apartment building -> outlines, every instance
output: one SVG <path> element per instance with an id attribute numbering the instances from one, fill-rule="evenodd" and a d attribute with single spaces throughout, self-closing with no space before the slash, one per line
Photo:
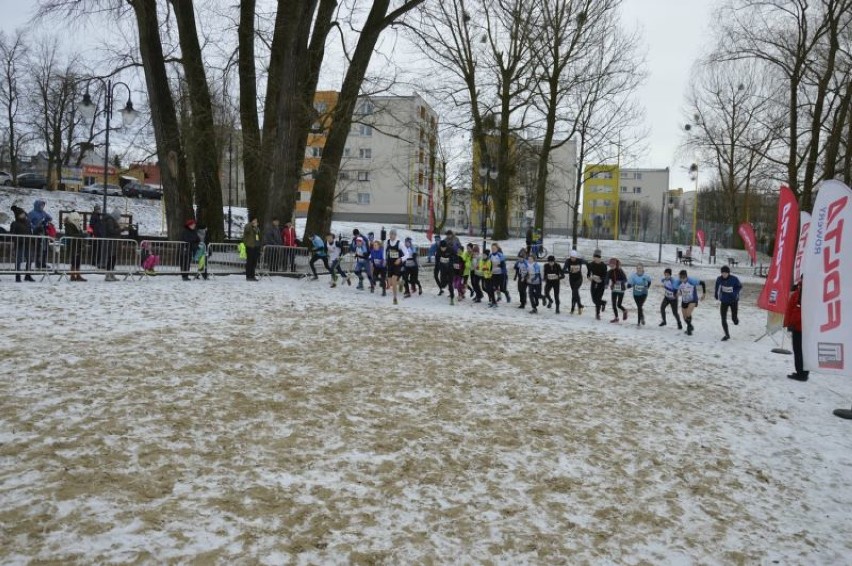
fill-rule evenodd
<path id="1" fill-rule="evenodd" d="M 429 225 L 429 194 L 436 200 L 437 188 L 443 186 L 443 165 L 437 157 L 437 115 L 421 96 L 414 94 L 410 96 L 376 96 L 362 97 L 358 100 L 339 172 L 333 215 L 335 220 L 401 224 L 424 229 Z M 319 167 L 326 136 L 319 126 L 309 135 L 303 171 L 309 172 Z M 297 204 L 297 215 L 303 216 L 307 214 L 313 182 L 310 175 L 306 173 L 301 181 Z M 315 108 L 320 116 L 328 113 L 337 101 L 337 92 L 317 92 Z"/>
<path id="2" fill-rule="evenodd" d="M 670 178 L 669 169 L 621 168 L 617 165 L 587 165 L 584 170 L 583 209 L 583 220 L 582 233 L 587 237 L 613 239 L 626 239 L 642 241 L 655 241 L 659 236 L 661 213 L 665 204 L 664 199 L 668 191 Z"/>

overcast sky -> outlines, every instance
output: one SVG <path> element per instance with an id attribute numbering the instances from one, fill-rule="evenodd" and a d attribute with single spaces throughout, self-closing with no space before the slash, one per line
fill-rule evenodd
<path id="1" fill-rule="evenodd" d="M 648 153 L 631 166 L 660 168 L 671 167 L 671 188 L 693 186 L 683 169 L 690 160 L 678 154 L 678 147 L 683 137 L 684 111 L 684 97 L 690 81 L 693 62 L 706 48 L 710 40 L 709 31 L 712 11 L 716 2 L 712 0 L 624 0 L 624 24 L 630 27 L 640 27 L 647 49 L 649 78 L 639 94 L 645 107 L 650 134 Z M 1 30 L 8 32 L 26 24 L 36 3 L 34 0 L 0 0 Z"/>

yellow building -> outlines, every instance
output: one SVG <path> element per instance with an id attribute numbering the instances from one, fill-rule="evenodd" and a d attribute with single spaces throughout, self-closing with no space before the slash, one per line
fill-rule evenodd
<path id="1" fill-rule="evenodd" d="M 618 215 L 620 174 L 618 165 L 607 165 L 587 165 L 584 170 L 582 227 L 585 235 L 591 238 L 618 239 L 619 220 Z"/>
<path id="2" fill-rule="evenodd" d="M 314 108 L 317 114 L 317 119 L 312 126 L 308 136 L 302 174 L 297 195 L 296 210 L 296 215 L 306 215 L 308 211 L 312 192 L 315 180 L 313 173 L 318 170 L 326 140 L 327 133 L 331 125 L 331 113 L 338 100 L 339 93 L 335 91 L 316 91 L 314 99 Z"/>

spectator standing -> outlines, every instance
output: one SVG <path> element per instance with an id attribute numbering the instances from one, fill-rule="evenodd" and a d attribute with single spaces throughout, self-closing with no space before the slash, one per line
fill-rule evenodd
<path id="1" fill-rule="evenodd" d="M 280 222 L 278 218 L 273 218 L 271 222 L 267 224 L 263 232 L 262 239 L 262 248 L 272 247 L 273 249 L 264 252 L 264 258 L 270 257 L 266 262 L 266 268 L 270 271 L 275 273 L 281 271 L 284 257 L 283 259 L 280 248 L 283 244 L 283 232 L 280 227 Z"/>
<path id="2" fill-rule="evenodd" d="M 66 250 L 70 267 L 70 281 L 80 282 L 84 282 L 87 280 L 80 275 L 83 240 L 86 235 L 82 228 L 83 221 L 81 216 L 75 211 L 65 216 L 64 221 L 64 230 L 68 243 Z"/>
<path id="3" fill-rule="evenodd" d="M 15 219 L 10 226 L 10 233 L 16 235 L 25 237 L 20 238 L 16 238 L 15 255 L 15 260 L 16 282 L 21 282 L 21 264 L 24 263 L 26 271 L 29 271 L 31 264 L 31 239 L 25 236 L 32 236 L 32 226 L 27 214 L 23 209 L 13 205 L 12 210 L 15 215 Z M 24 281 L 33 282 L 34 280 L 29 273 L 25 273 Z"/>
<path id="4" fill-rule="evenodd" d="M 260 248 L 261 236 L 257 216 L 251 218 L 249 223 L 244 227 L 242 242 L 246 250 L 246 281 L 258 281 L 256 274 L 256 269 L 260 253 Z"/>
<path id="5" fill-rule="evenodd" d="M 186 245 L 182 250 L 180 261 L 181 261 L 181 276 L 184 281 L 190 281 L 189 273 L 191 260 L 196 256 L 201 240 L 196 228 L 196 220 L 191 218 L 186 221 L 181 235 L 181 239 Z"/>
<path id="6" fill-rule="evenodd" d="M 296 251 L 295 249 L 298 245 L 296 230 L 293 226 L 292 222 L 286 222 L 282 232 L 282 244 L 288 248 L 285 252 L 284 257 L 285 267 L 287 267 L 289 271 L 294 273 L 296 270 L 295 260 L 296 256 Z"/>
<path id="7" fill-rule="evenodd" d="M 104 235 L 107 241 L 101 242 L 102 262 L 102 268 L 108 272 L 104 280 L 112 282 L 118 281 L 113 272 L 115 268 L 118 244 L 115 240 L 121 237 L 121 224 L 120 226 L 121 213 L 119 209 L 114 209 L 112 213 L 104 215 L 102 220 Z"/>
<path id="8" fill-rule="evenodd" d="M 33 235 L 47 235 L 48 225 L 52 220 L 51 215 L 45 211 L 46 201 L 39 199 L 34 201 L 33 208 L 28 215 Z M 33 249 L 35 257 L 34 261 L 37 269 L 41 269 L 46 267 L 47 248 L 48 244 L 46 240 L 42 239 L 38 239 Z"/>
<path id="9" fill-rule="evenodd" d="M 787 310 L 784 319 L 784 326 L 792 333 L 792 344 L 794 356 L 795 372 L 786 376 L 791 379 L 804 382 L 809 379 L 809 371 L 805 370 L 803 366 L 802 335 L 801 300 L 802 281 L 801 278 L 794 288 L 789 299 Z"/>

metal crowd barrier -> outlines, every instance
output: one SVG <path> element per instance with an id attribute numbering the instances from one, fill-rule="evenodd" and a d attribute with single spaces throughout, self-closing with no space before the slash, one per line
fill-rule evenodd
<path id="1" fill-rule="evenodd" d="M 3 234 L 0 238 L 0 274 L 10 274 L 30 276 L 39 275 L 43 278 L 53 272 L 53 257 L 52 238 L 41 235 L 29 235 Z"/>
<path id="2" fill-rule="evenodd" d="M 197 273 L 197 266 L 190 254 L 189 246 L 186 242 L 178 241 L 143 240 L 139 245 L 139 258 L 136 264 L 136 271 L 149 275 L 193 275 Z M 149 256 L 157 257 L 155 261 L 150 261 L 151 269 L 144 269 L 142 265 Z"/>
<path id="3" fill-rule="evenodd" d="M 136 275 L 140 272 L 139 259 L 139 248 L 136 240 L 121 239 L 62 237 L 55 246 L 55 267 L 54 272 L 62 276 L 68 276 L 90 274 L 103 274 L 109 277 L 118 275 L 126 278 Z"/>
<path id="4" fill-rule="evenodd" d="M 213 243 L 208 246 L 207 255 L 207 273 L 216 276 L 244 274 L 245 270 L 246 259 L 240 256 L 239 250 L 237 244 Z"/>
<path id="5" fill-rule="evenodd" d="M 257 273 L 264 276 L 289 275 L 304 275 L 310 272 L 308 262 L 311 254 L 307 248 L 301 247 L 279 246 L 271 246 L 267 245 L 262 248 Z"/>

